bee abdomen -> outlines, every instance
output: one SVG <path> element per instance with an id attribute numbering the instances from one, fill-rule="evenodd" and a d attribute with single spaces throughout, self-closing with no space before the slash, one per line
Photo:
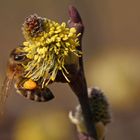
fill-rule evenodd
<path id="1" fill-rule="evenodd" d="M 22 95 L 26 98 L 30 100 L 36 101 L 39 102 L 46 102 L 54 98 L 54 96 L 49 88 L 43 88 L 39 89 L 39 88 L 32 90 L 27 90 L 20 87 L 19 88 L 17 84 L 16 83 L 15 88 L 16 88 L 18 93 L 21 95 Z"/>

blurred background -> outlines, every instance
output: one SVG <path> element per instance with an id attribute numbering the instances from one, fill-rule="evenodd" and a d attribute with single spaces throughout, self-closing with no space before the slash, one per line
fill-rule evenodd
<path id="1" fill-rule="evenodd" d="M 82 17 L 85 27 L 85 31 L 83 39 L 84 61 L 88 87 L 96 86 L 100 87 L 106 94 L 111 106 L 113 117 L 112 123 L 109 125 L 107 135 L 107 140 L 119 140 L 117 139 L 126 140 L 140 140 L 140 134 L 139 132 L 140 128 L 140 85 L 139 87 L 140 79 L 140 38 L 140 1 L 136 0 L 80 0 L 35 0 L 23 0 L 25 1 L 14 0 L 10 1 L 6 0 L 0 2 L 0 15 L 1 19 L 0 24 L 0 40 L 1 44 L 0 51 L 0 84 L 2 85 L 6 69 L 6 66 L 10 51 L 18 45 L 21 44 L 24 39 L 21 30 L 22 24 L 25 18 L 31 14 L 36 13 L 41 16 L 49 18 L 60 22 L 68 20 L 68 12 L 67 14 L 68 5 L 73 5 L 77 7 Z M 77 102 L 76 98 L 69 87 L 65 84 L 52 84 L 51 88 L 55 95 L 55 99 L 47 103 L 37 103 L 27 100 L 16 93 L 14 88 L 9 91 L 11 92 L 6 104 L 4 117 L 0 120 L 0 140 L 76 140 L 77 138 L 74 126 L 69 122 L 68 115 L 69 110 L 73 110 Z"/>

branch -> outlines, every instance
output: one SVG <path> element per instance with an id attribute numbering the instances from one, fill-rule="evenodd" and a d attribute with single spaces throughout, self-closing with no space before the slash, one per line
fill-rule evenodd
<path id="1" fill-rule="evenodd" d="M 95 123 L 93 121 L 93 116 L 91 112 L 89 104 L 88 97 L 87 85 L 84 72 L 83 62 L 83 58 L 81 56 L 79 59 L 79 72 L 72 76 L 71 81 L 69 84 L 72 89 L 76 95 L 78 99 L 82 109 L 82 111 L 84 118 L 85 123 L 87 128 L 88 134 L 90 136 L 88 139 L 84 139 L 86 140 L 97 140 L 97 135 L 95 127 Z M 69 6 L 69 17 L 70 15 L 69 27 L 75 27 L 77 29 L 77 33 L 81 33 L 81 34 L 80 38 L 79 36 L 80 44 L 79 50 L 82 50 L 82 45 L 81 40 L 82 42 L 82 37 L 84 30 L 84 25 L 83 25 L 81 17 L 76 8 L 72 6 Z M 82 136 L 79 137 L 80 140 L 84 140 Z"/>

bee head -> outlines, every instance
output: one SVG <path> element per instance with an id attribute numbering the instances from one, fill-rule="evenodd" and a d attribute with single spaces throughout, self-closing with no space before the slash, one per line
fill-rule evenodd
<path id="1" fill-rule="evenodd" d="M 14 73 L 19 76 L 20 75 L 22 75 L 23 71 L 23 65 L 21 64 L 24 64 L 27 60 L 26 55 L 22 50 L 23 46 L 20 46 L 16 48 L 11 51 L 9 59 L 7 73 L 8 77 L 10 77 Z"/>
<path id="2" fill-rule="evenodd" d="M 22 47 L 24 46 L 19 46 L 21 47 L 18 47 L 11 51 L 10 55 L 10 59 L 12 62 L 19 63 L 23 63 L 26 59 L 26 54 L 22 51 Z"/>

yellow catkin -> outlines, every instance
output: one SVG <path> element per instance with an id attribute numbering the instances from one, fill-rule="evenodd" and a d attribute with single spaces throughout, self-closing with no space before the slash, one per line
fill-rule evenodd
<path id="1" fill-rule="evenodd" d="M 47 86 L 46 82 L 48 84 L 50 80 L 53 81 L 55 80 L 58 70 L 60 70 L 67 81 L 69 82 L 69 80 L 67 76 L 69 72 L 66 72 L 65 65 L 69 64 L 73 64 L 73 62 L 77 63 L 74 65 L 78 65 L 78 61 L 73 61 L 74 60 L 69 58 L 73 57 L 77 57 L 77 59 L 82 56 L 82 52 L 78 50 L 79 45 L 80 45 L 78 37 L 80 34 L 77 35 L 76 30 L 75 28 L 67 28 L 65 23 L 60 24 L 54 21 L 44 18 L 39 17 L 36 15 L 31 15 L 24 23 L 22 28 L 25 39 L 25 42 L 23 42 L 23 51 L 25 52 L 26 56 L 29 60 L 29 62 L 23 65 L 25 69 L 25 78 L 32 79 L 33 81 L 37 81 L 40 79 L 44 79 L 46 80 L 41 80 L 41 84 Z M 27 83 L 27 89 L 32 89 L 32 86 L 28 85 L 28 81 Z M 47 76 L 46 78 L 46 74 L 50 76 L 49 77 Z M 32 28 L 29 26 L 32 25 Z"/>
<path id="2" fill-rule="evenodd" d="M 24 88 L 27 89 L 32 90 L 36 88 L 37 86 L 36 82 L 34 82 L 34 81 L 30 79 L 26 81 L 25 82 L 23 85 Z"/>

